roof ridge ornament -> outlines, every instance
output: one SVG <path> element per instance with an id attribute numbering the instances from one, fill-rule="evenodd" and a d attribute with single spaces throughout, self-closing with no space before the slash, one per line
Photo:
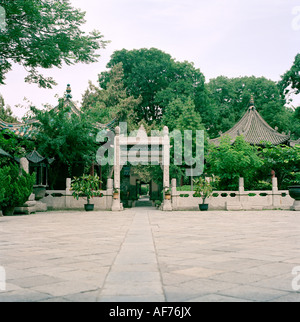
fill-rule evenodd
<path id="1" fill-rule="evenodd" d="M 65 94 L 66 99 L 72 99 L 72 95 L 71 94 L 72 90 L 71 89 L 71 85 L 69 84 L 67 84 L 66 95 Z"/>
<path id="2" fill-rule="evenodd" d="M 254 98 L 253 93 L 251 96 L 249 107 L 250 110 L 255 109 Z"/>

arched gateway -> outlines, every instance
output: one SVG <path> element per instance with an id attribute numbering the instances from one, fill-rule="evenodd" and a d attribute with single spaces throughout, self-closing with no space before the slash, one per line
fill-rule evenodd
<path id="1" fill-rule="evenodd" d="M 139 164 L 146 165 L 160 165 L 163 171 L 163 184 L 164 190 L 170 188 L 169 165 L 170 167 L 170 140 L 168 127 L 164 127 L 162 135 L 152 136 L 148 136 L 144 127 L 142 125 L 135 136 L 129 136 L 121 133 L 121 129 L 118 125 L 115 130 L 114 145 L 114 189 L 120 191 L 121 183 L 121 171 L 123 167 L 128 162 L 135 165 Z M 119 193 L 119 197 L 113 200 L 112 207 L 112 211 L 120 211 L 123 209 Z M 171 201 L 163 199 L 162 210 L 172 210 Z"/>

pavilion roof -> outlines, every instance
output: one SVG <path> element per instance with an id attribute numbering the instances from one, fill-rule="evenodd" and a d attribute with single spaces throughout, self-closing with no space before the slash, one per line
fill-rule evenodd
<path id="1" fill-rule="evenodd" d="M 277 130 L 272 128 L 261 116 L 256 109 L 254 105 L 254 101 L 252 96 L 249 108 L 239 122 L 234 125 L 231 129 L 224 133 L 220 137 L 213 139 L 209 142 L 219 146 L 222 137 L 227 136 L 231 137 L 231 141 L 233 144 L 237 137 L 243 135 L 245 141 L 251 144 L 256 145 L 262 145 L 267 142 L 268 142 L 274 145 L 287 144 L 290 139 L 290 135 L 282 134 L 277 131 Z"/>

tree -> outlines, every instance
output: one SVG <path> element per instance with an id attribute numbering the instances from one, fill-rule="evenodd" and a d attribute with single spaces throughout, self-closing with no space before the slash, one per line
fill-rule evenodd
<path id="1" fill-rule="evenodd" d="M 205 130 L 202 124 L 202 120 L 200 115 L 195 109 L 195 105 L 192 99 L 188 98 L 184 100 L 180 98 L 176 98 L 167 105 L 165 113 L 162 119 L 162 124 L 168 127 L 170 131 L 177 130 L 181 131 L 188 130 Z"/>
<path id="2" fill-rule="evenodd" d="M 191 168 L 190 162 L 192 162 L 197 156 L 197 166 L 204 160 L 204 155 L 196 155 L 201 150 L 202 144 L 206 143 L 197 141 L 196 131 L 204 131 L 204 128 L 200 114 L 196 111 L 194 102 L 190 97 L 184 100 L 181 98 L 177 98 L 170 102 L 166 108 L 165 113 L 162 119 L 162 124 L 168 126 L 170 133 L 174 133 L 176 137 L 171 137 L 171 148 L 170 152 L 171 160 L 170 174 L 172 178 L 175 178 L 183 183 L 191 180 L 191 178 L 187 177 L 185 170 Z M 180 155 L 180 149 L 177 145 L 178 140 L 182 142 L 182 154 Z M 176 165 L 177 158 L 183 161 L 181 165 Z"/>
<path id="3" fill-rule="evenodd" d="M 139 103 L 141 102 L 141 98 L 135 98 L 132 96 L 128 96 L 124 87 L 123 80 L 124 75 L 122 63 L 119 63 L 111 68 L 109 72 L 109 81 L 106 85 L 105 90 L 94 85 L 90 81 L 88 88 L 83 96 L 82 105 L 82 110 L 90 115 L 95 122 L 106 124 L 116 119 L 120 122 L 127 122 L 129 130 L 133 130 L 136 124 L 137 118 L 135 112 Z"/>
<path id="4" fill-rule="evenodd" d="M 288 96 L 291 94 L 296 94 L 296 95 L 300 93 L 300 54 L 297 54 L 290 70 L 286 71 L 284 75 L 281 76 L 281 80 L 279 81 L 278 86 L 281 92 L 284 96 Z"/>
<path id="5" fill-rule="evenodd" d="M 208 170 L 211 175 L 214 175 L 220 178 L 219 187 L 222 190 L 237 190 L 238 186 L 238 179 L 242 176 L 245 180 L 245 185 L 249 187 L 253 184 L 253 182 L 256 177 L 256 172 L 262 165 L 262 161 L 258 154 L 257 148 L 247 143 L 242 136 L 238 137 L 233 145 L 231 143 L 229 137 L 225 136 L 221 141 L 220 146 L 211 146 L 207 156 Z"/>
<path id="6" fill-rule="evenodd" d="M 17 120 L 13 115 L 13 113 L 10 107 L 8 106 L 5 107 L 5 104 L 4 99 L 0 94 L 0 119 L 8 123 L 13 123 L 17 122 Z"/>
<path id="7" fill-rule="evenodd" d="M 271 170 L 275 170 L 275 174 L 278 179 L 278 184 L 281 189 L 287 189 L 288 186 L 296 183 L 299 184 L 299 182 L 294 182 L 297 174 L 300 175 L 300 146 L 295 146 L 294 148 L 286 146 L 277 146 L 267 145 L 260 153 L 264 163 L 263 167 L 263 171 L 265 174 L 269 174 Z"/>
<path id="8" fill-rule="evenodd" d="M 211 80 L 207 85 L 210 101 L 210 108 L 200 113 L 211 137 L 215 137 L 219 136 L 219 131 L 225 132 L 231 128 L 235 123 L 239 121 L 249 106 L 251 95 L 254 95 L 255 105 L 258 111 L 261 115 L 273 128 L 278 127 L 279 131 L 283 131 L 288 132 L 291 127 L 291 112 L 285 106 L 286 101 L 281 96 L 276 83 L 263 77 L 258 78 L 253 76 L 249 77 L 228 78 L 223 75 Z"/>
<path id="9" fill-rule="evenodd" d="M 177 62 L 168 54 L 160 50 L 154 48 L 148 49 L 142 49 L 129 51 L 124 49 L 119 51 L 114 52 L 107 67 L 110 68 L 121 62 L 123 63 L 124 73 L 124 86 L 127 90 L 127 94 L 136 98 L 142 97 L 142 101 L 135 110 L 137 115 L 138 121 L 143 120 L 150 124 L 155 121 L 160 122 L 167 106 L 171 101 L 179 97 L 191 97 L 198 105 L 203 101 L 204 87 L 204 77 L 200 70 L 195 68 L 192 63 L 184 62 Z M 100 86 L 105 89 L 110 80 L 110 76 L 108 72 L 103 72 L 99 78 Z"/>
<path id="10" fill-rule="evenodd" d="M 56 84 L 52 78 L 45 78 L 38 70 L 39 67 L 46 69 L 54 67 L 61 67 L 63 63 L 69 65 L 80 62 L 85 63 L 91 63 L 97 61 L 98 55 L 97 50 L 105 47 L 106 43 L 98 30 L 87 34 L 79 28 L 85 23 L 85 13 L 71 6 L 70 0 L 0 0 L 0 6 L 4 8 L 5 12 L 6 24 L 5 29 L 0 31 L 0 56 L 1 60 L 0 69 L 0 84 L 4 84 L 5 74 L 12 69 L 12 63 L 22 64 L 28 72 L 28 76 L 24 79 L 30 83 L 37 83 L 40 87 L 49 88 Z"/>
<path id="11" fill-rule="evenodd" d="M 51 166 L 53 179 L 53 186 L 61 179 L 66 179 L 60 177 L 62 173 L 71 177 L 82 173 L 85 169 L 91 167 L 96 160 L 96 155 L 97 147 L 95 138 L 96 136 L 96 131 L 90 118 L 83 113 L 77 114 L 71 112 L 70 107 L 63 104 L 63 100 L 61 100 L 58 109 L 53 109 L 49 111 L 44 110 L 40 111 L 33 107 L 31 109 L 39 123 L 35 123 L 36 131 L 35 137 L 37 146 L 40 153 L 44 156 L 50 158 L 55 158 L 55 163 Z"/>

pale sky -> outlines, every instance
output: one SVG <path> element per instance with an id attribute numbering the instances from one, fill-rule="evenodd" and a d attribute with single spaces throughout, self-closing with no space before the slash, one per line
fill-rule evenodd
<path id="1" fill-rule="evenodd" d="M 59 85 L 50 90 L 40 89 L 34 84 L 28 85 L 24 83 L 25 72 L 22 66 L 15 66 L 12 72 L 7 74 L 6 85 L 0 86 L 0 92 L 4 97 L 6 104 L 10 105 L 17 116 L 23 116 L 26 110 L 13 107 L 18 104 L 27 104 L 23 101 L 24 96 L 37 107 L 42 108 L 43 104 L 57 105 L 56 94 L 60 97 L 64 94 L 67 84 L 71 83 L 73 99 L 80 104 L 83 93 L 87 89 L 89 80 L 96 84 L 98 74 L 105 70 L 111 55 L 115 50 L 148 48 L 155 47 L 169 54 L 178 61 L 186 60 L 194 63 L 196 68 L 200 69 L 205 76 L 206 80 L 222 75 L 230 77 L 249 76 L 262 76 L 276 81 L 290 68 L 299 49 L 300 31 L 300 0 L 104 0 L 71 0 L 73 6 L 86 11 L 86 18 L 87 22 L 83 29 L 87 31 L 97 29 L 104 35 L 104 39 L 112 41 L 106 49 L 100 51 L 101 56 L 98 63 L 88 65 L 82 64 L 44 71 L 44 76 L 53 76 Z"/>

